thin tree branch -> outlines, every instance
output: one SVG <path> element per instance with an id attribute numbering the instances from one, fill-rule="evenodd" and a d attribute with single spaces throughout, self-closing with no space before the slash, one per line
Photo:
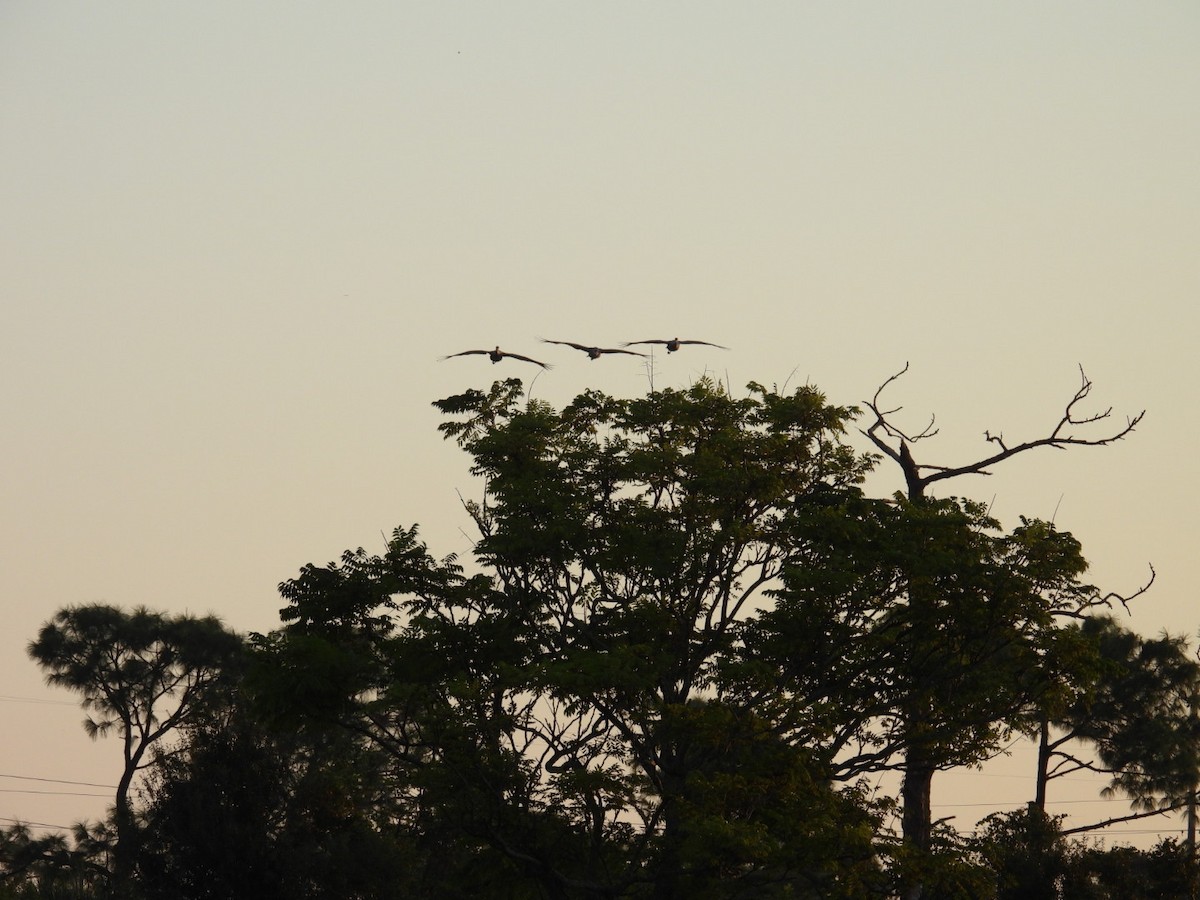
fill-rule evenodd
<path id="1" fill-rule="evenodd" d="M 1088 825 L 1062 830 L 1059 834 L 1064 837 L 1074 834 L 1102 829 L 1112 825 L 1137 820 L 1151 816 L 1164 815 L 1187 806 L 1187 801 L 1182 801 L 1163 808 L 1135 813 L 1120 817 L 1116 817 Z"/>
<path id="2" fill-rule="evenodd" d="M 875 421 L 862 432 L 882 453 L 895 461 L 904 470 L 911 498 L 922 496 L 925 488 L 934 482 L 967 474 L 990 475 L 989 468 L 1013 456 L 1038 447 L 1065 449 L 1070 446 L 1103 446 L 1120 440 L 1132 433 L 1145 416 L 1145 410 L 1127 418 L 1124 426 L 1109 434 L 1098 437 L 1079 437 L 1075 429 L 1106 420 L 1111 416 L 1112 408 L 1093 414 L 1079 414 L 1077 408 L 1090 394 L 1093 384 L 1080 365 L 1081 384 L 1067 404 L 1060 419 L 1045 437 L 1024 441 L 1010 446 L 1000 433 L 984 432 L 985 440 L 999 447 L 999 452 L 974 462 L 957 466 L 942 466 L 916 463 L 909 452 L 908 445 L 937 433 L 932 420 L 921 432 L 909 435 L 890 422 L 888 417 L 903 408 L 882 409 L 880 402 L 881 393 L 909 369 L 907 362 L 902 370 L 886 379 L 866 406 L 875 416 Z M 888 439 L 898 442 L 898 446 L 892 446 Z"/>

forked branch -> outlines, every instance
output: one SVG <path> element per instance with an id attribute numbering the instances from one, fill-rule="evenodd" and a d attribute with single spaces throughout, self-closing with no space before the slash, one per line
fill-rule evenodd
<path id="1" fill-rule="evenodd" d="M 1080 436 L 1076 429 L 1110 419 L 1112 408 L 1094 414 L 1082 414 L 1077 411 L 1079 406 L 1090 394 L 1093 384 L 1080 365 L 1081 384 L 1067 404 L 1060 419 L 1047 436 L 1010 445 L 1005 441 L 1002 433 L 984 432 L 985 441 L 996 445 L 1000 451 L 975 462 L 958 466 L 941 466 L 915 463 L 908 445 L 938 433 L 933 420 L 919 433 L 907 434 L 888 419 L 903 407 L 884 409 L 879 399 L 886 388 L 909 370 L 907 362 L 904 368 L 884 381 L 866 406 L 875 416 L 874 422 L 862 432 L 884 454 L 901 466 L 907 481 L 910 499 L 922 497 L 928 485 L 934 482 L 966 474 L 988 475 L 990 467 L 1008 458 L 1031 449 L 1044 446 L 1064 449 L 1070 446 L 1103 446 L 1122 439 L 1133 431 L 1145 416 L 1145 410 L 1127 419 L 1124 426 L 1110 433 L 1096 437 Z"/>

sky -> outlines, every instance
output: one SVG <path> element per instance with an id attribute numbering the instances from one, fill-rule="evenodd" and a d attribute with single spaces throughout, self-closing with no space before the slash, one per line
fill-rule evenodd
<path id="1" fill-rule="evenodd" d="M 1187 458 L 1200 444 L 1195 408 L 1200 281 L 1200 6 L 1189 0 L 967 3 L 957 2 L 448 2 L 64 3 L 0 0 L 0 603 L 0 817 L 61 826 L 102 812 L 120 769 L 117 739 L 91 743 L 72 695 L 46 686 L 24 647 L 60 607 L 97 602 L 218 616 L 240 632 L 278 626 L 278 582 L 359 546 L 379 552 L 392 528 L 417 523 L 435 555 L 471 553 L 462 498 L 478 494 L 462 452 L 439 436 L 433 400 L 516 374 L 536 397 L 560 407 L 587 387 L 626 397 L 711 376 L 730 386 L 817 384 L 835 404 L 859 404 L 908 363 L 884 396 L 899 425 L 918 432 L 935 415 L 939 435 L 919 445 L 918 462 L 956 466 L 987 456 L 986 429 L 1012 443 L 1048 435 L 1085 374 L 1095 383 L 1086 412 L 1113 411 L 1096 436 L 1147 410 L 1133 435 L 1110 447 L 1031 452 L 952 489 L 985 502 L 1009 526 L 1022 515 L 1050 518 L 1082 540 L 1094 583 L 1128 593 L 1158 575 L 1127 621 L 1143 634 L 1200 632 L 1195 541 L 1200 482 Z M 1032 797 L 1032 763 L 1018 750 L 979 773 L 934 780 L 934 813 L 961 827 Z M 542 338 L 608 346 L 677 336 L 728 345 L 654 354 L 652 372 L 635 357 L 588 358 Z M 1087 782 L 1052 789 L 1073 822 L 1122 812 Z M 548 373 L 520 361 L 443 355 L 498 346 L 554 364 Z M 898 469 L 883 467 L 870 486 L 883 495 L 903 487 Z"/>

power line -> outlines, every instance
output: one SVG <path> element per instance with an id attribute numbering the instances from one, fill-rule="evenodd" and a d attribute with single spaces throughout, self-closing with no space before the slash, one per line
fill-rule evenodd
<path id="1" fill-rule="evenodd" d="M 50 828 L 62 830 L 69 830 L 73 827 L 49 823 L 35 822 L 16 819 L 5 817 L 0 817 L 0 821 L 12 823 L 16 825 L 30 825 L 40 827 Z"/>
<path id="2" fill-rule="evenodd" d="M 1078 835 L 1086 835 L 1089 839 L 1100 838 L 1115 843 L 1123 839 L 1131 837 L 1153 835 L 1179 835 L 1186 834 L 1186 829 L 1122 829 L 1105 826 L 1078 830 L 1072 830 L 1071 837 Z"/>
<path id="3" fill-rule="evenodd" d="M 1000 778 L 1015 779 L 1033 782 L 1036 776 L 1032 773 L 1028 774 L 973 772 L 971 778 Z M 1060 782 L 1095 783 L 1100 777 L 1098 773 L 1095 777 L 1086 777 L 1056 776 L 1051 780 L 1055 782 Z"/>
<path id="4" fill-rule="evenodd" d="M 80 792 L 39 790 L 31 789 L 14 789 L 0 788 L 0 793 L 13 793 L 64 796 L 95 797 L 108 797 L 108 794 Z"/>
<path id="5" fill-rule="evenodd" d="M 54 705 L 77 706 L 77 703 L 70 701 L 57 700 L 6 695 L 0 695 L 0 702 L 10 702 L 40 704 Z"/>
<path id="6" fill-rule="evenodd" d="M 958 809 L 962 806 L 1028 806 L 1028 800 L 995 800 L 990 803 L 935 803 L 934 806 Z M 1062 806 L 1072 803 L 1127 803 L 1129 798 L 1119 797 L 1098 797 L 1093 800 L 1046 800 L 1046 806 Z"/>
<path id="7" fill-rule="evenodd" d="M 116 785 L 86 782 L 28 776 L 23 776 L 0 773 L 0 778 L 9 778 L 18 780 L 22 780 L 42 782 L 106 788 L 115 789 Z"/>

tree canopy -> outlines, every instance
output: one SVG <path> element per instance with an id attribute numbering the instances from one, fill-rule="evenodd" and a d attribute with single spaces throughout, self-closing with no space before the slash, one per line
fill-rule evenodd
<path id="1" fill-rule="evenodd" d="M 44 669 L 48 683 L 80 693 L 84 709 L 90 712 L 83 725 L 90 736 L 99 737 L 115 730 L 122 742 L 123 764 L 114 799 L 115 842 L 113 848 L 116 878 L 121 881 L 127 876 L 132 852 L 129 845 L 136 835 L 130 793 L 136 773 L 148 762 L 147 755 L 154 744 L 200 713 L 208 689 L 226 672 L 243 647 L 239 637 L 227 631 L 215 617 L 170 616 L 142 608 L 127 612 L 106 603 L 63 608 L 45 625 L 28 648 L 29 655 Z"/>
<path id="2" fill-rule="evenodd" d="M 854 407 L 832 405 L 811 385 L 787 393 L 751 383 L 741 398 L 710 381 L 622 400 L 589 390 L 561 410 L 527 397 L 513 378 L 439 401 L 443 434 L 465 451 L 483 492 L 463 505 L 476 534 L 471 559 L 434 556 L 414 526 L 395 529 L 382 555 L 356 549 L 325 565 L 307 565 L 281 585 L 281 628 L 234 643 L 217 624 L 100 607 L 64 609 L 30 648 L 53 681 L 83 693 L 94 734 L 116 727 L 127 745 L 121 826 L 143 836 L 135 865 L 147 896 L 206 896 L 220 884 L 255 884 L 259 896 L 471 896 L 572 898 L 990 896 L 1014 860 L 1013 833 L 1040 847 L 1058 847 L 1049 819 L 996 824 L 983 850 L 937 828 L 930 815 L 928 785 L 935 772 L 986 762 L 1015 734 L 1059 734 L 1054 752 L 1088 741 L 1113 776 L 1112 787 L 1140 801 L 1185 792 L 1196 770 L 1193 732 L 1177 730 L 1197 686 L 1180 640 L 1136 641 L 1100 613 L 1117 598 L 1090 585 L 1080 542 L 1051 523 L 1029 518 L 1008 529 L 971 499 L 929 496 L 924 486 L 949 467 L 922 467 L 875 397 L 870 437 L 883 456 L 853 449 Z M 181 729 L 178 749 L 156 755 L 136 826 L 127 789 L 149 746 L 169 729 Z M 864 477 L 887 456 L 902 465 L 908 490 L 884 498 L 865 494 Z M 373 858 L 386 878 L 345 878 L 350 845 Z M 1052 440 L 1082 443 L 1065 428 L 1098 420 L 1075 415 L 1075 397 Z M 900 797 L 882 796 L 871 786 L 891 770 L 904 775 Z M 1004 445 L 988 465 L 1042 442 Z M 1155 742 L 1170 722 L 1174 743 Z M 1159 698 L 1138 711 L 1133 696 Z M 222 672 L 231 689 L 211 689 Z"/>

